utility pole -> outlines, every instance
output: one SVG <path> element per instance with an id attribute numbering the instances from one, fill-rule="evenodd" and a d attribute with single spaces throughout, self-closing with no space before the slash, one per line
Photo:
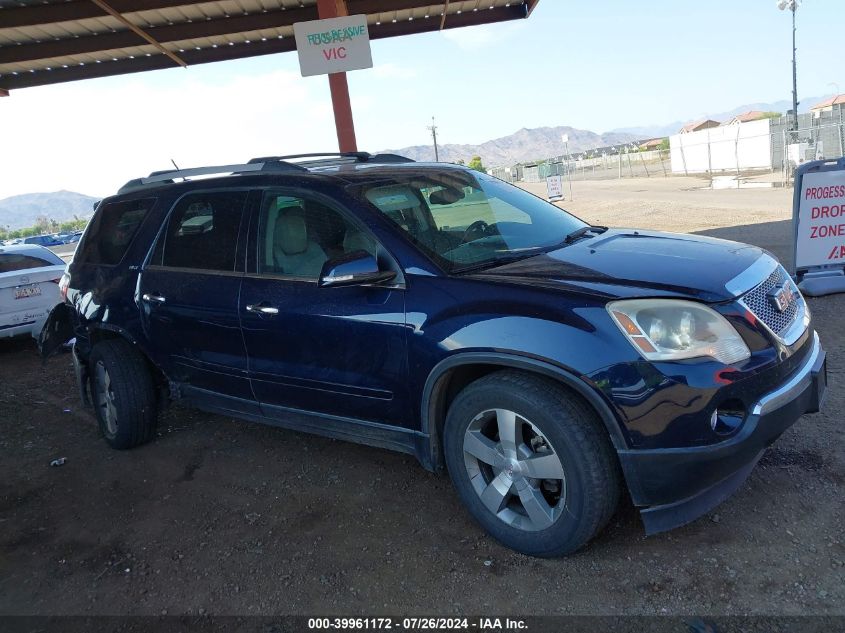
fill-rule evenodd
<path id="1" fill-rule="evenodd" d="M 432 125 L 426 128 L 431 131 L 433 141 L 435 157 L 435 162 L 439 162 L 439 155 L 437 141 L 437 132 L 436 134 L 437 127 L 435 124 L 435 118 L 436 117 L 432 116 Z"/>
<path id="2" fill-rule="evenodd" d="M 566 169 L 569 188 L 570 198 L 570 202 L 572 199 L 572 188 L 571 165 L 572 161 L 568 143 L 569 137 L 568 133 L 561 136 L 564 145 L 564 149 L 566 156 Z"/>
<path id="3" fill-rule="evenodd" d="M 793 128 L 795 132 L 797 142 L 798 131 L 799 127 L 798 118 L 797 75 L 797 63 L 796 59 L 797 55 L 796 36 L 796 16 L 797 2 L 792 2 L 791 10 L 792 14 L 792 44 L 793 48 L 792 65 L 792 71 L 793 89 L 792 93 L 793 99 Z"/>
<path id="4" fill-rule="evenodd" d="M 792 120 L 793 142 L 798 142 L 798 120 L 797 75 L 797 60 L 796 31 L 796 12 L 801 0 L 778 0 L 777 7 L 781 10 L 789 10 L 792 14 L 792 99 L 793 103 L 792 116 Z"/>

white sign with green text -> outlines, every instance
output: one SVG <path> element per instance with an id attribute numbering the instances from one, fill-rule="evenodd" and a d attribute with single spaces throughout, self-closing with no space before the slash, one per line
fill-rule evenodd
<path id="1" fill-rule="evenodd" d="M 345 17 L 294 23 L 294 31 L 302 77 L 343 72 L 373 67 L 368 29 L 365 14 Z"/>

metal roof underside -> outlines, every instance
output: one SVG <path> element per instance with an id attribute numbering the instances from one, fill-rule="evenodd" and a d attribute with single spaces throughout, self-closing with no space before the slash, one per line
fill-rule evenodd
<path id="1" fill-rule="evenodd" d="M 317 0 L 234 0 L 191 2 L 184 0 L 19 0 L 12 2 L 0 1 L 0 91 L 143 71 L 243 58 L 295 50 L 292 24 L 317 19 Z M 454 0 L 433 3 L 422 0 L 347 0 L 349 15 L 366 14 L 371 40 L 453 28 L 527 18 L 540 0 Z"/>

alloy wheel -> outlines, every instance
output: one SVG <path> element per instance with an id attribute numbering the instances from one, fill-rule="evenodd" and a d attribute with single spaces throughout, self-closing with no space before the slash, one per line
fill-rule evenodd
<path id="1" fill-rule="evenodd" d="M 108 434 L 114 436 L 117 432 L 117 413 L 115 403 L 115 398 L 109 373 L 102 361 L 98 361 L 95 368 L 96 398 L 101 417 L 105 424 L 106 428 Z"/>
<path id="2" fill-rule="evenodd" d="M 562 513 L 566 498 L 566 477 L 560 457 L 546 437 L 538 427 L 522 416 L 508 409 L 490 409 L 480 413 L 469 423 L 463 441 L 464 464 L 472 486 L 486 508 L 504 522 L 512 527 L 526 531 L 538 531 L 550 527 Z"/>

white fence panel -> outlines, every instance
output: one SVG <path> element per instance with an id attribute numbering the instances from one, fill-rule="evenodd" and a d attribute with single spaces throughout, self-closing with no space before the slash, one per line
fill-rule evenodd
<path id="1" fill-rule="evenodd" d="M 695 132 L 670 136 L 671 168 L 673 173 L 698 173 L 772 168 L 771 123 L 769 118 L 745 123 L 723 126 Z"/>

